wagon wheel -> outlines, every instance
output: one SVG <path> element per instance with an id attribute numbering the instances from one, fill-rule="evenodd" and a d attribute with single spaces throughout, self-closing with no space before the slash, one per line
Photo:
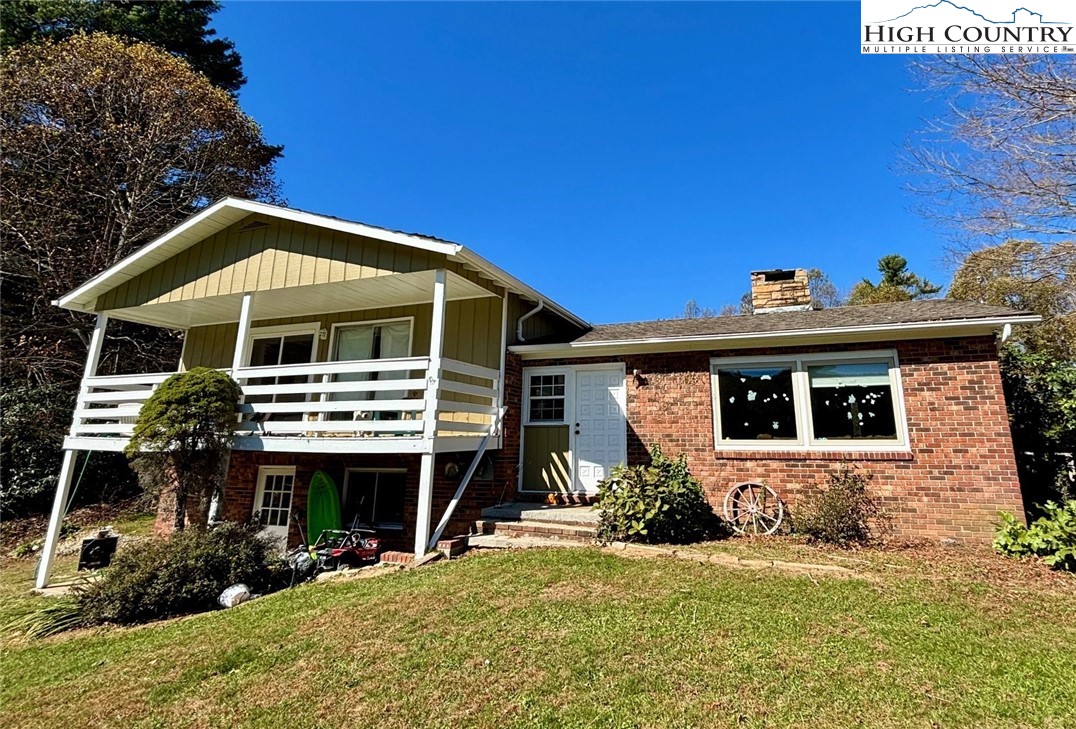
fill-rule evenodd
<path id="1" fill-rule="evenodd" d="M 773 489 L 763 484 L 751 482 L 745 482 L 732 487 L 726 495 L 724 503 L 724 516 L 738 534 L 761 535 L 773 534 L 783 522 L 784 509 L 781 500 Z"/>

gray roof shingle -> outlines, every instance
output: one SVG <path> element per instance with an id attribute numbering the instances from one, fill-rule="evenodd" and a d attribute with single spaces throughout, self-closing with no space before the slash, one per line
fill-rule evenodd
<path id="1" fill-rule="evenodd" d="M 747 334 L 763 334 L 804 330 L 825 329 L 952 321 L 986 318 L 1032 315 L 1031 312 L 950 299 L 934 299 L 790 312 L 777 312 L 748 315 L 691 319 L 672 319 L 627 323 L 597 325 L 574 343 L 590 343 L 659 338 L 696 337 Z"/>

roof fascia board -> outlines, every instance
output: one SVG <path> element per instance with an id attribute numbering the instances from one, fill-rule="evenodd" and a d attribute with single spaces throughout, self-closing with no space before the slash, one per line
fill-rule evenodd
<path id="1" fill-rule="evenodd" d="M 1035 316 L 997 317 L 935 322 L 924 322 L 757 333 L 746 333 L 684 337 L 648 338 L 586 343 L 519 345 L 510 346 L 509 350 L 528 360 L 551 358 L 573 358 L 594 356 L 679 351 L 696 351 L 716 348 L 729 349 L 774 345 L 849 343 L 919 338 L 940 338 L 948 336 L 968 336 L 993 333 L 1007 324 L 1014 325 L 1039 323 L 1043 318 Z"/>
<path id="2" fill-rule="evenodd" d="M 358 235 L 374 239 L 452 256 L 462 249 L 462 245 L 384 229 L 316 214 L 254 201 L 232 198 L 224 198 L 231 206 L 253 213 L 257 213 L 291 221 Z"/>
<path id="3" fill-rule="evenodd" d="M 537 301 L 544 301 L 547 307 L 579 327 L 590 330 L 591 325 L 584 320 L 486 259 L 465 247 L 461 247 L 457 255 L 459 259 L 479 269 L 511 290 Z"/>
<path id="4" fill-rule="evenodd" d="M 230 198 L 224 198 L 192 216 L 134 253 L 106 269 L 72 291 L 52 302 L 54 306 L 85 311 L 89 309 L 83 306 L 72 306 L 72 302 L 119 273 L 164 246 L 169 242 L 218 212 L 228 205 Z M 120 285 L 121 281 L 114 285 Z"/>

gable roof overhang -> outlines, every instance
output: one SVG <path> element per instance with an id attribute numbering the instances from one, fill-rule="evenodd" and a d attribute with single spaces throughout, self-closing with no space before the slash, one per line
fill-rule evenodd
<path id="1" fill-rule="evenodd" d="M 157 265 L 251 214 L 256 214 L 314 226 L 441 254 L 457 259 L 465 268 L 473 269 L 506 289 L 532 301 L 545 303 L 546 307 L 581 328 L 589 329 L 590 325 L 584 320 L 476 253 L 459 244 L 431 237 L 406 233 L 289 208 L 232 197 L 225 197 L 197 213 L 67 294 L 52 302 L 56 306 L 74 311 L 94 312 L 97 300 L 100 295 L 148 271 Z"/>
<path id="2" fill-rule="evenodd" d="M 1011 315 L 925 322 L 911 322 L 759 332 L 741 332 L 692 336 L 650 337 L 596 341 L 577 341 L 560 344 L 514 345 L 508 348 L 525 360 L 561 359 L 651 353 L 723 350 L 768 347 L 780 347 L 898 341 L 917 339 L 946 338 L 992 335 L 1000 331 L 1007 333 L 1013 325 L 1038 323 L 1043 319 L 1038 315 L 1014 311 Z"/>

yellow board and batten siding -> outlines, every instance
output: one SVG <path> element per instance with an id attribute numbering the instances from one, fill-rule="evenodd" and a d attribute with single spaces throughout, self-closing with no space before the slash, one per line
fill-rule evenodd
<path id="1" fill-rule="evenodd" d="M 494 369 L 500 368 L 501 299 L 492 297 L 447 302 L 445 324 L 444 356 Z M 334 325 L 410 317 L 414 320 L 411 356 L 428 356 L 431 337 L 432 304 L 411 305 L 261 320 L 252 321 L 253 328 L 310 323 L 321 329 L 331 330 Z M 224 368 L 231 366 L 238 324 L 232 323 L 190 328 L 187 332 L 182 364 L 184 369 L 200 366 Z M 329 361 L 329 337 L 318 342 L 317 362 Z"/>
<path id="2" fill-rule="evenodd" d="M 284 220 L 262 221 L 256 216 L 250 216 L 211 236 L 100 296 L 95 307 L 97 311 L 164 303 L 361 279 L 445 268 L 485 288 L 495 295 L 503 291 L 496 285 L 442 254 Z M 261 223 L 260 227 L 244 231 L 244 227 Z"/>

